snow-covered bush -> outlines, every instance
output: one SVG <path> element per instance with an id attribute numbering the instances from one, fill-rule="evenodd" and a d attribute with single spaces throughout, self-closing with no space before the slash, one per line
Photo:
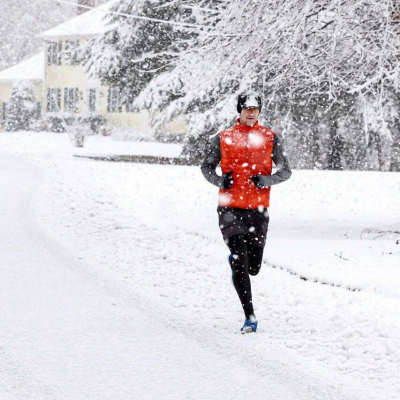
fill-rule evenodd
<path id="1" fill-rule="evenodd" d="M 45 122 L 45 129 L 48 131 L 52 132 L 61 133 L 66 131 L 65 125 L 64 118 L 58 115 L 47 115 L 44 122 Z"/>
<path id="2" fill-rule="evenodd" d="M 298 168 L 315 169 L 394 170 L 390 165 L 394 155 L 396 127 L 398 123 L 400 108 L 394 98 L 388 98 L 381 108 L 378 101 L 373 97 L 352 94 L 344 96 L 339 103 L 331 103 L 326 96 L 306 102 L 300 97 L 295 101 L 285 104 L 278 101 L 267 106 L 264 114 L 266 124 L 274 128 L 274 120 L 283 118 L 281 128 L 275 129 L 278 133 L 282 132 L 286 149 L 292 166 Z"/>
<path id="3" fill-rule="evenodd" d="M 107 122 L 107 119 L 104 115 L 91 113 L 85 114 L 76 114 L 61 112 L 57 113 L 53 113 L 46 116 L 45 121 L 46 130 L 59 133 L 66 132 L 68 126 L 72 126 L 79 125 L 85 126 L 88 133 L 95 134 L 99 134 L 101 131 L 103 126 L 105 126 Z"/>
<path id="4" fill-rule="evenodd" d="M 32 87 L 29 81 L 18 81 L 14 83 L 7 110 L 5 121 L 5 127 L 7 131 L 29 130 L 31 124 L 34 119 L 37 108 L 37 105 L 33 94 Z"/>
<path id="5" fill-rule="evenodd" d="M 79 125 L 73 125 L 71 126 L 67 126 L 66 128 L 69 138 L 71 142 L 74 147 L 83 147 L 85 142 L 86 133 L 85 128 Z"/>
<path id="6" fill-rule="evenodd" d="M 343 141 L 343 166 L 347 169 L 374 170 L 388 170 L 390 167 L 392 136 L 390 129 L 390 122 L 399 115 L 399 110 L 391 98 L 387 98 L 384 104 L 380 104 L 375 98 L 367 96 L 365 97 L 360 95 L 356 99 L 354 106 L 346 115 L 342 115 L 338 123 L 338 129 Z"/>
<path id="7" fill-rule="evenodd" d="M 90 114 L 80 115 L 77 119 L 78 123 L 80 124 L 87 125 L 90 130 L 91 135 L 92 134 L 100 134 L 102 130 L 102 129 L 106 124 L 107 123 L 107 119 L 104 115 L 100 114 L 88 113 Z"/>

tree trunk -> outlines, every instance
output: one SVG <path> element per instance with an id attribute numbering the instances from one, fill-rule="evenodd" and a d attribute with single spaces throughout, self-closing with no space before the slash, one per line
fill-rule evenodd
<path id="1" fill-rule="evenodd" d="M 342 154 L 344 147 L 344 142 L 342 136 L 338 132 L 338 125 L 337 120 L 332 121 L 330 131 L 331 144 L 331 148 L 330 155 L 328 163 L 328 169 L 333 170 L 343 170 L 342 158 Z"/>
<path id="2" fill-rule="evenodd" d="M 391 171 L 400 172 L 400 122 L 398 119 L 395 124 L 393 126 L 391 130 L 393 141 L 391 148 L 391 154 L 390 165 L 389 170 Z"/>

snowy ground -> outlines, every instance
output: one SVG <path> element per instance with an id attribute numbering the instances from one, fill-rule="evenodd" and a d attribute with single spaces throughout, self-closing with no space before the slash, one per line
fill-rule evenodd
<path id="1" fill-rule="evenodd" d="M 67 136 L 44 133 L 1 134 L 0 139 L 0 216 L 2 249 L 0 291 L 0 398 L 21 399 L 131 398 L 288 399 L 398 399 L 400 395 L 400 247 L 397 234 L 379 236 L 379 230 L 400 230 L 400 173 L 295 171 L 291 180 L 272 189 L 269 236 L 261 273 L 252 280 L 256 313 L 259 320 L 259 333 L 243 337 L 238 333 L 243 321 L 240 305 L 229 279 L 228 252 L 218 229 L 216 208 L 217 190 L 205 181 L 198 167 L 168 166 L 100 162 L 74 158 Z"/>

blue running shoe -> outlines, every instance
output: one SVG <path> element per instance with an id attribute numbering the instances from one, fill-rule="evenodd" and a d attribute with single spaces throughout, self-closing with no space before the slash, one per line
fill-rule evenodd
<path id="1" fill-rule="evenodd" d="M 246 319 L 244 324 L 242 328 L 241 327 L 241 332 L 242 334 L 249 333 L 255 333 L 257 330 L 258 323 L 256 319 L 255 321 L 255 318 L 250 318 L 252 319 Z"/>
<path id="2" fill-rule="evenodd" d="M 232 273 L 232 283 L 234 286 L 234 273 L 232 267 L 232 255 L 231 253 L 228 257 L 228 261 L 230 265 Z"/>

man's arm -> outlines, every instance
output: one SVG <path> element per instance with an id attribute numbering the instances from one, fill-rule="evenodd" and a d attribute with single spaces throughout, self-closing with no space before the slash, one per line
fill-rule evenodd
<path id="1" fill-rule="evenodd" d="M 223 189 L 224 176 L 219 176 L 216 172 L 216 168 L 221 160 L 220 141 L 220 135 L 218 134 L 211 139 L 211 143 L 204 160 L 201 166 L 201 170 L 203 174 L 207 181 L 216 186 Z"/>
<path id="2" fill-rule="evenodd" d="M 260 187 L 267 187 L 281 183 L 289 179 L 292 174 L 286 154 L 283 147 L 282 139 L 276 134 L 274 136 L 274 142 L 272 158 L 273 161 L 277 167 L 277 171 L 272 175 L 260 175 L 259 177 Z"/>

